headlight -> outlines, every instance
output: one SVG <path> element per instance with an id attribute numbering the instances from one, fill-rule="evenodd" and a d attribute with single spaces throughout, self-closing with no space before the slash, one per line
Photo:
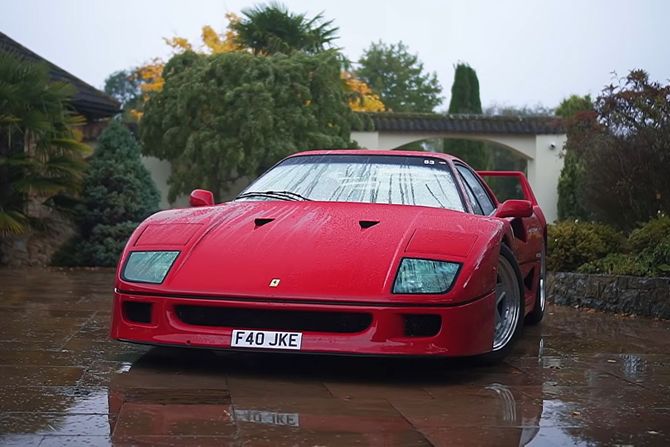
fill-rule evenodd
<path id="1" fill-rule="evenodd" d="M 400 265 L 395 281 L 393 289 L 393 293 L 398 294 L 438 294 L 447 292 L 451 287 L 460 268 L 460 264 L 456 263 L 423 259 L 403 258 Z"/>
<path id="2" fill-rule="evenodd" d="M 122 278 L 127 281 L 158 284 L 162 283 L 180 251 L 136 251 L 130 253 L 122 272 Z"/>

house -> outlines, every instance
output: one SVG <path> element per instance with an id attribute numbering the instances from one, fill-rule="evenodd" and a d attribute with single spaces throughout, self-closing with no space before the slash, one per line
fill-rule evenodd
<path id="1" fill-rule="evenodd" d="M 73 86 L 76 90 L 71 103 L 74 110 L 85 118 L 87 123 L 83 130 L 84 134 L 84 141 L 88 143 L 95 141 L 104 127 L 107 120 L 121 112 L 120 104 L 116 100 L 30 50 L 0 31 L 0 52 L 6 52 L 28 61 L 48 64 L 50 77 L 54 81 L 64 82 Z"/>
<path id="2" fill-rule="evenodd" d="M 120 112 L 120 104 L 114 99 L 20 44 L 0 31 L 0 52 L 8 53 L 18 58 L 31 62 L 47 64 L 50 79 L 72 85 L 75 91 L 71 101 L 72 109 L 86 119 L 82 130 L 84 142 L 94 146 L 96 140 L 111 118 Z M 8 236 L 0 238 L 0 262 L 14 266 L 33 265 L 46 265 L 57 248 L 74 233 L 71 222 L 38 201 L 34 200 L 29 202 L 26 211 L 30 216 L 43 218 L 47 222 L 48 231 L 31 231 L 19 236 Z M 22 147 L 25 143 L 19 140 L 17 145 L 13 143 L 10 147 L 0 147 L 0 152 L 7 154 L 23 150 L 28 152 L 29 147 Z"/>

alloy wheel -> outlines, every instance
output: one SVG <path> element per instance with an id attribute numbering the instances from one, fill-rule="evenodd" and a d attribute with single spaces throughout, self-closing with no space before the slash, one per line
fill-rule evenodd
<path id="1" fill-rule="evenodd" d="M 506 346 L 512 338 L 519 323 L 520 303 L 521 302 L 517 276 L 513 267 L 505 257 L 501 256 L 499 262 L 497 276 L 495 311 L 495 325 L 493 347 L 493 351 L 499 350 Z"/>

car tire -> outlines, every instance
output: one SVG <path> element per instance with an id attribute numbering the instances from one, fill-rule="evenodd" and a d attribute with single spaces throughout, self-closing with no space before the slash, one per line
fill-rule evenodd
<path id="1" fill-rule="evenodd" d="M 499 340 L 498 337 L 498 318 L 496 318 L 496 325 L 494 329 L 493 351 L 482 355 L 477 358 L 480 363 L 487 364 L 496 363 L 502 360 L 510 351 L 522 332 L 524 319 L 524 302 L 523 293 L 524 289 L 518 264 L 510 248 L 504 244 L 501 244 L 499 262 L 497 271 L 496 302 L 494 309 L 498 316 L 500 313 L 500 306 L 505 304 L 500 301 L 501 288 L 501 283 L 505 283 L 502 287 L 507 289 L 506 293 L 515 292 L 513 299 L 508 304 L 517 306 L 515 313 L 508 321 L 510 325 L 503 331 Z M 499 346 L 495 346 L 498 342 Z"/>
<path id="2" fill-rule="evenodd" d="M 525 323 L 529 325 L 538 325 L 544 316 L 546 303 L 546 246 L 542 252 L 541 258 L 539 283 L 537 289 L 536 298 L 533 310 L 526 316 Z"/>

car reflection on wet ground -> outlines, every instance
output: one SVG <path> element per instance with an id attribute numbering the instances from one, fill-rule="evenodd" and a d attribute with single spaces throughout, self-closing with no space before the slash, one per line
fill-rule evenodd
<path id="1" fill-rule="evenodd" d="M 528 328 L 511 356 L 502 364 L 481 368 L 465 362 L 234 353 L 161 349 L 129 345 L 108 340 L 113 273 L 111 271 L 0 270 L 0 445 L 40 446 L 87 445 L 380 446 L 467 445 L 670 445 L 670 323 L 550 307 L 547 319 L 538 327 Z"/>

